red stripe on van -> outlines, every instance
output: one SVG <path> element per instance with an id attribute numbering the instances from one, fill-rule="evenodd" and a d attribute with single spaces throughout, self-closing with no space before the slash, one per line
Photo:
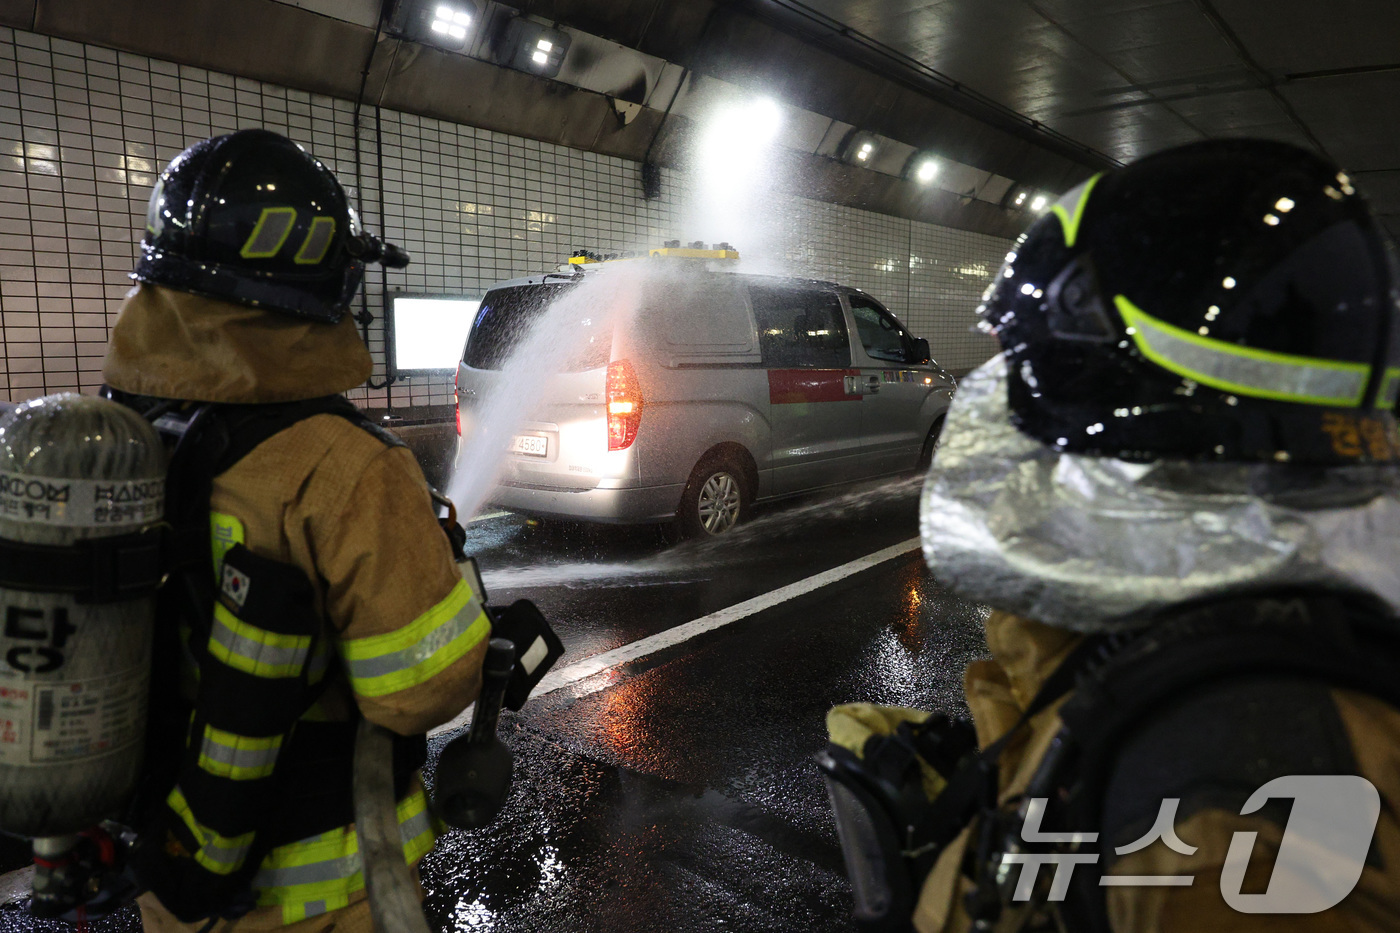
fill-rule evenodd
<path id="1" fill-rule="evenodd" d="M 783 404 L 843 401 L 858 401 L 862 397 L 857 394 L 846 394 L 845 379 L 848 375 L 859 377 L 860 370 L 814 369 L 769 369 L 768 374 L 771 404 Z"/>

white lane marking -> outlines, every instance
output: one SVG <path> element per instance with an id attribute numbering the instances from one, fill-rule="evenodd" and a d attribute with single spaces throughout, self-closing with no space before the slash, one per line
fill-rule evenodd
<path id="1" fill-rule="evenodd" d="M 596 655 L 549 673 L 532 692 L 531 699 L 568 687 L 621 665 L 632 662 L 705 633 L 755 614 L 920 548 L 920 539 L 916 537 L 672 628 Z M 473 707 L 469 707 L 450 722 L 430 731 L 429 736 L 455 731 L 469 724 Z M 581 696 L 608 688 L 614 684 L 601 681 L 584 689 Z"/>
<path id="2" fill-rule="evenodd" d="M 487 513 L 479 514 L 468 520 L 468 524 L 501 517 L 512 514 L 506 511 L 497 511 Z"/>

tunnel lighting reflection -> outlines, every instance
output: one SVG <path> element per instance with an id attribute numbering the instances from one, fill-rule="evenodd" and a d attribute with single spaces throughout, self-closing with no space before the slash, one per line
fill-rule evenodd
<path id="1" fill-rule="evenodd" d="M 1291 198 L 1283 197 L 1278 200 L 1273 207 L 1280 213 L 1286 213 L 1293 209 L 1295 203 Z"/>
<path id="2" fill-rule="evenodd" d="M 1233 289 L 1237 284 L 1236 280 L 1232 277 L 1227 276 L 1222 282 L 1222 286 L 1226 289 Z"/>

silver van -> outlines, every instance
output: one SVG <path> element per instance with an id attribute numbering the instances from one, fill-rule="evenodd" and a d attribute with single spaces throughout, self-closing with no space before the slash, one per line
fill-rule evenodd
<path id="1" fill-rule="evenodd" d="M 757 501 L 914 470 L 929 459 L 956 383 L 931 359 L 927 341 L 915 339 L 878 301 L 857 289 L 822 281 L 737 273 L 691 259 L 639 259 L 649 265 L 645 278 L 619 276 L 610 263 L 500 283 L 486 292 L 469 333 L 457 375 L 459 432 L 470 438 L 521 334 L 575 288 L 628 290 L 636 311 L 625 321 L 605 322 L 585 313 L 548 322 L 570 348 L 540 410 L 511 439 L 504 469 L 489 502 L 501 508 L 541 518 L 616 523 L 673 523 L 685 535 L 708 536 L 728 532 Z"/>

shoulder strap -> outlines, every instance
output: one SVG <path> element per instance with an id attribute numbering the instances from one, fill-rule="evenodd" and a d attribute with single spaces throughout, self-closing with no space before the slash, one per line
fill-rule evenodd
<path id="1" fill-rule="evenodd" d="M 1130 737 L 1138 734 L 1147 721 L 1187 697 L 1201 694 L 1225 683 L 1263 677 L 1287 679 L 1370 694 L 1400 709 L 1400 627 L 1381 607 L 1354 599 L 1318 594 L 1285 594 L 1277 597 L 1238 599 L 1195 608 L 1160 621 L 1118 651 L 1106 665 L 1085 672 L 1072 697 L 1059 711 L 1064 727 L 1026 795 L 1051 800 L 1043 826 L 1075 833 L 1099 833 L 1099 846 L 1114 844 L 1104 835 L 1104 805 L 1118 759 Z M 1081 867 L 1061 912 L 1073 915 L 1075 930 L 1108 930 L 1105 890 L 1098 883 L 1103 864 Z"/>

